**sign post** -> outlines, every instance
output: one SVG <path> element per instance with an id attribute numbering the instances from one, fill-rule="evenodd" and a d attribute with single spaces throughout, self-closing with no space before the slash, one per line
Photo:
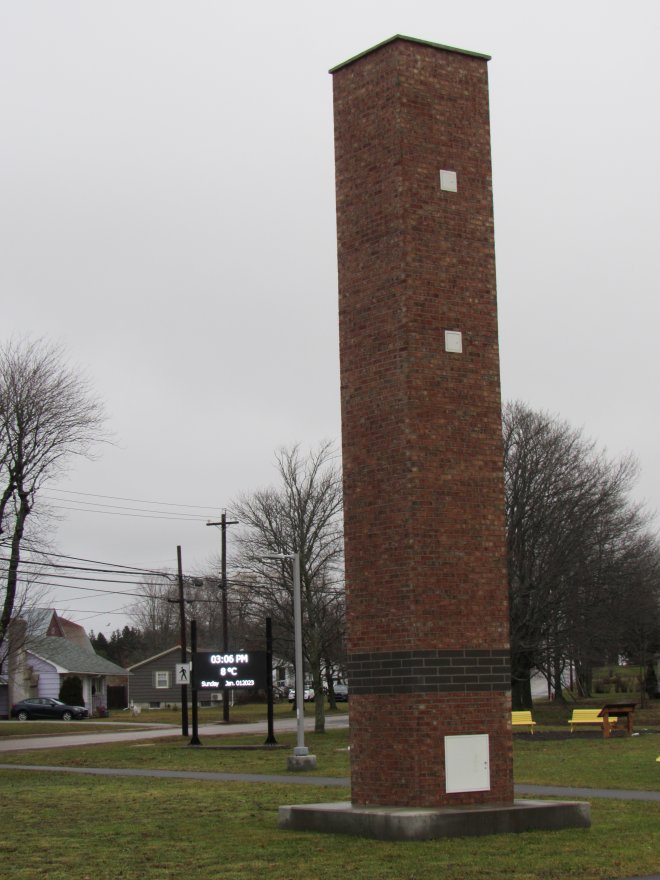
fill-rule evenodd
<path id="1" fill-rule="evenodd" d="M 277 741 L 274 734 L 274 717 L 273 694 L 272 657 L 272 618 L 266 617 L 266 643 L 267 647 L 266 654 L 266 677 L 267 699 L 267 714 L 268 730 L 267 737 L 265 741 L 265 745 L 276 745 Z"/>
<path id="2" fill-rule="evenodd" d="M 190 746 L 200 746 L 201 742 L 198 735 L 198 705 L 197 690 L 193 682 L 192 693 L 192 737 L 190 741 Z M 196 655 L 197 647 L 197 625 L 196 620 L 191 620 L 191 647 L 193 654 L 193 659 Z"/>

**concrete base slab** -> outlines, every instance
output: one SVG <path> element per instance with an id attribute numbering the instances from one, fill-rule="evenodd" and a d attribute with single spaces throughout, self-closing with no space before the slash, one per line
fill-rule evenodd
<path id="1" fill-rule="evenodd" d="M 303 771 L 316 769 L 317 765 L 317 760 L 315 755 L 297 755 L 288 756 L 287 765 L 287 769 L 290 771 Z"/>
<path id="2" fill-rule="evenodd" d="M 339 833 L 383 840 L 422 840 L 446 837 L 473 836 L 541 830 L 558 830 L 566 828 L 587 828 L 591 826 L 590 804 L 583 802 L 516 800 L 512 804 L 438 808 L 361 807 L 345 802 L 283 806 L 279 808 L 279 827 L 290 830 Z"/>

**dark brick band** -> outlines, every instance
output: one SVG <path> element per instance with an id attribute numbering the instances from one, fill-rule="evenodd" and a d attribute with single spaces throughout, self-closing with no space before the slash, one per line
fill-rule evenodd
<path id="1" fill-rule="evenodd" d="M 508 650 L 465 650 L 448 651 L 441 650 L 363 653 L 348 656 L 348 678 L 352 694 L 436 693 L 462 693 L 507 691 L 511 688 L 510 665 L 510 654 Z"/>

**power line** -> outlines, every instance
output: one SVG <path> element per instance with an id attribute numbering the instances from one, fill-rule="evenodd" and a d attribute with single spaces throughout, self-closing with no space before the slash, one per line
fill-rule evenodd
<path id="1" fill-rule="evenodd" d="M 148 585 L 165 588 L 175 583 L 175 573 L 152 569 L 144 569 L 122 564 L 88 559 L 46 551 L 32 550 L 31 552 L 62 559 L 68 559 L 78 562 L 87 562 L 99 566 L 114 566 L 114 568 L 105 568 L 70 565 L 64 565 L 49 561 L 45 562 L 34 560 L 22 560 L 19 569 L 20 573 L 38 577 L 46 573 L 30 570 L 38 566 L 47 569 L 57 569 L 65 571 L 75 571 L 90 572 L 94 574 L 115 574 L 129 576 L 135 574 L 149 575 L 158 578 L 165 579 Z M 255 590 L 271 589 L 274 585 L 270 582 L 261 584 L 250 580 L 243 580 L 239 578 L 227 577 L 227 585 L 243 587 Z M 125 584 L 142 584 L 142 581 L 90 578 L 83 578 L 71 575 L 51 573 L 51 576 L 69 579 L 94 581 Z M 214 581 L 218 587 L 221 580 L 215 575 L 205 575 L 203 579 L 211 586 Z M 200 576 L 184 573 L 184 577 L 188 580 Z M 7 557 L 0 557 L 0 563 L 6 563 L 10 561 Z"/>
<path id="2" fill-rule="evenodd" d="M 108 573 L 119 574 L 123 573 L 132 575 L 134 572 L 130 571 L 122 572 L 114 569 L 96 568 L 91 568 L 82 566 L 66 565 L 50 562 L 42 562 L 30 560 L 25 563 L 30 566 L 38 566 L 57 569 L 80 571 L 84 571 L 96 573 Z M 0 556 L 0 562 L 8 562 L 9 560 Z M 159 572 L 160 577 L 165 577 L 164 572 Z"/>
<path id="3" fill-rule="evenodd" d="M 79 614 L 88 614 L 93 617 L 96 616 L 101 616 L 106 614 L 111 615 L 116 615 L 127 616 L 125 608 L 110 610 L 103 610 L 99 611 L 91 609 L 83 609 L 72 607 L 67 601 L 67 613 L 72 612 Z M 53 609 L 52 605 L 50 606 L 32 606 L 34 610 L 43 611 L 52 611 Z"/>
<path id="4" fill-rule="evenodd" d="M 180 503 L 164 502 L 151 500 L 139 499 L 117 496 L 111 496 L 94 493 L 82 492 L 78 492 L 73 490 L 57 489 L 50 489 L 49 491 L 65 494 L 80 495 L 87 497 L 102 498 L 113 500 L 119 500 L 142 504 L 154 504 L 160 506 L 168 506 L 182 508 L 187 508 L 203 510 L 218 509 L 216 505 L 193 505 Z"/>
<path id="5" fill-rule="evenodd" d="M 99 596 L 103 595 L 130 596 L 134 597 L 145 598 L 144 594 L 130 591 L 110 590 L 105 590 L 94 587 L 86 587 L 77 585 L 59 584 L 42 581 L 39 586 L 50 587 L 60 589 L 73 589 L 81 591 L 94 592 Z M 161 601 L 167 601 L 167 597 L 147 597 Z M 24 583 L 19 577 L 19 583 Z"/>
<path id="6" fill-rule="evenodd" d="M 39 586 L 55 588 L 56 589 L 68 589 L 81 591 L 92 592 L 99 596 L 105 595 L 122 596 L 129 596 L 152 601 L 158 601 L 171 602 L 171 596 L 166 596 L 148 595 L 143 592 L 104 589 L 97 587 L 87 587 L 75 584 L 58 583 L 54 583 L 46 581 L 40 581 Z M 197 598 L 185 601 L 197 604 L 206 604 L 213 605 L 218 604 L 219 599 L 212 599 Z M 18 583 L 23 585 L 30 583 L 19 577 Z M 172 587 L 176 586 L 172 583 Z"/>
<path id="7" fill-rule="evenodd" d="M 29 560 L 20 564 L 18 573 L 38 578 L 44 576 L 74 580 L 80 580 L 94 582 L 116 583 L 128 585 L 143 585 L 145 580 L 135 580 L 135 572 L 109 569 L 92 569 L 83 567 L 59 565 L 55 563 L 37 562 Z M 68 571 L 92 572 L 94 574 L 110 574 L 121 575 L 131 579 L 100 578 L 65 573 Z M 151 575 L 151 577 L 159 577 L 163 580 L 149 582 L 149 586 L 166 587 L 174 583 L 174 579 L 161 572 L 157 575 Z M 8 559 L 0 556 L 0 563 L 9 563 Z M 33 570 L 38 565 L 47 571 L 37 571 Z M 9 569 L 0 565 L 0 571 L 8 571 Z M 61 574 L 53 569 L 62 570 Z"/>
<path id="8" fill-rule="evenodd" d="M 193 519 L 199 519 L 205 516 L 213 516 L 213 514 L 207 512 L 206 508 L 201 508 L 206 513 L 182 513 L 179 511 L 170 512 L 165 510 L 153 510 L 147 507 L 127 507 L 123 504 L 107 504 L 103 501 L 80 501 L 75 498 L 51 498 L 48 494 L 44 493 L 47 500 L 52 501 L 66 502 L 72 504 L 84 504 L 89 507 L 111 507 L 117 510 L 135 510 L 142 513 L 163 513 L 169 516 L 173 516 L 177 515 L 189 517 Z M 169 505 L 173 507 L 176 505 Z"/>
<path id="9" fill-rule="evenodd" d="M 51 577 L 67 581 L 74 580 L 89 583 L 102 583 L 132 586 L 141 586 L 141 581 L 123 579 L 86 577 L 65 573 L 60 574 L 52 570 L 90 572 L 94 574 L 114 574 L 128 577 L 136 574 L 154 576 L 166 580 L 152 585 L 164 590 L 175 584 L 163 570 L 147 569 L 120 563 L 97 560 L 30 548 L 27 552 L 44 557 L 48 560 L 44 562 L 35 559 L 24 560 L 19 570 L 19 582 L 23 585 L 30 583 L 25 576 L 36 578 Z M 127 596 L 143 599 L 159 601 L 169 601 L 167 596 L 150 596 L 144 592 L 105 589 L 95 586 L 84 587 L 79 584 L 56 583 L 46 580 L 38 580 L 39 585 L 60 590 L 67 589 L 89 592 L 99 596 L 108 595 Z M 259 602 L 260 595 L 270 590 L 272 586 L 228 577 L 227 586 L 244 587 L 252 591 L 255 601 Z M 84 566 L 60 564 L 53 562 L 51 558 L 86 563 L 96 567 L 90 568 Z M 192 601 L 201 604 L 215 604 L 219 600 L 198 598 Z M 9 546 L 10 542 L 0 540 L 0 546 Z M 0 562 L 8 563 L 9 559 L 0 557 Z M 33 570 L 39 567 L 47 570 L 42 572 Z"/>
<path id="10" fill-rule="evenodd" d="M 145 518 L 184 522 L 204 522 L 207 517 L 200 515 L 196 516 L 190 515 L 159 515 L 148 513 L 123 513 L 107 510 L 94 510 L 87 508 L 75 507 L 51 504 L 50 506 L 55 509 L 116 516 L 121 516 L 135 518 Z"/>
<path id="11" fill-rule="evenodd" d="M 39 581 L 39 585 L 59 589 L 68 589 L 95 593 L 100 596 L 105 595 L 130 596 L 153 601 L 163 601 L 167 602 L 171 601 L 171 596 L 148 595 L 143 592 L 104 589 L 97 587 L 85 587 L 77 584 L 55 583 L 47 581 Z M 240 586 L 250 586 L 255 594 L 268 589 L 266 585 L 255 585 L 229 581 L 229 585 Z M 214 598 L 208 599 L 200 597 L 185 601 L 197 604 L 206 604 L 213 605 L 218 604 L 219 599 Z M 101 579 L 88 578 L 80 580 L 107 582 L 115 582 Z M 19 576 L 18 583 L 24 585 L 30 582 Z M 175 587 L 175 583 L 164 585 L 155 585 L 160 587 L 165 586 Z M 118 581 L 117 583 L 130 585 L 130 582 L 124 582 Z"/>
<path id="12" fill-rule="evenodd" d="M 96 565 L 109 566 L 143 574 L 150 574 L 162 577 L 164 571 L 133 566 L 126 564 L 110 562 L 78 557 L 59 553 L 35 549 L 29 549 L 27 552 L 39 554 L 43 556 L 69 560 L 79 562 L 84 562 Z M 0 545 L 9 546 L 11 542 L 7 540 L 0 541 Z"/>
<path id="13" fill-rule="evenodd" d="M 19 572 L 24 575 L 30 575 L 38 577 L 44 576 L 64 579 L 69 580 L 80 580 L 86 582 L 115 583 L 125 585 L 139 585 L 140 581 L 131 581 L 106 578 L 86 577 L 76 575 L 62 574 L 47 572 L 42 573 L 28 571 L 30 570 L 19 569 Z M 153 586 L 159 586 L 166 587 L 170 585 L 174 587 L 174 582 L 170 583 L 156 584 Z M 3 571 L 8 571 L 8 569 L 0 569 Z"/>
<path id="14" fill-rule="evenodd" d="M 83 610 L 71 609 L 77 614 L 86 614 L 87 616 L 80 619 L 82 621 L 87 621 L 106 614 L 116 614 L 126 616 L 125 612 L 118 611 L 118 612 L 107 611 L 105 612 L 90 612 Z"/>
<path id="15" fill-rule="evenodd" d="M 112 568 L 102 568 L 60 564 L 48 561 L 25 560 L 21 562 L 19 571 L 23 574 L 39 577 L 42 573 L 30 570 L 37 566 L 49 569 L 59 569 L 65 571 L 73 571 L 90 572 L 94 574 L 117 574 L 129 576 L 136 572 L 166 579 L 159 583 L 151 583 L 150 586 L 167 587 L 174 583 L 174 574 L 153 570 L 135 569 L 129 566 L 121 566 L 117 563 L 98 562 L 97 564 L 115 566 L 125 570 L 116 570 Z M 141 584 L 141 581 L 118 580 L 90 578 L 81 578 L 71 575 L 52 573 L 50 576 L 93 581 L 102 581 L 110 583 Z M 251 581 L 247 581 L 234 578 L 227 578 L 228 585 L 258 589 L 265 587 Z M 46 555 L 52 555 L 58 558 L 70 559 L 74 561 L 87 561 L 91 563 L 97 562 L 93 560 L 88 560 L 57 554 L 49 554 L 45 551 L 33 551 Z M 219 582 L 218 576 L 205 576 L 205 580 L 210 586 L 214 580 Z M 9 559 L 5 557 L 0 557 L 0 563 L 9 563 Z M 197 576 L 183 574 L 186 579 Z"/>

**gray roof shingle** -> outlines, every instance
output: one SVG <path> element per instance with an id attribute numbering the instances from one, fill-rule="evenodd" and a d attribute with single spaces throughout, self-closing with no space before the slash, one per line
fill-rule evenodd
<path id="1" fill-rule="evenodd" d="M 35 639 L 31 639 L 27 648 L 29 652 L 55 664 L 68 672 L 77 673 L 103 675 L 127 675 L 128 671 L 95 653 L 90 653 L 67 639 L 59 637 L 44 636 Z"/>

